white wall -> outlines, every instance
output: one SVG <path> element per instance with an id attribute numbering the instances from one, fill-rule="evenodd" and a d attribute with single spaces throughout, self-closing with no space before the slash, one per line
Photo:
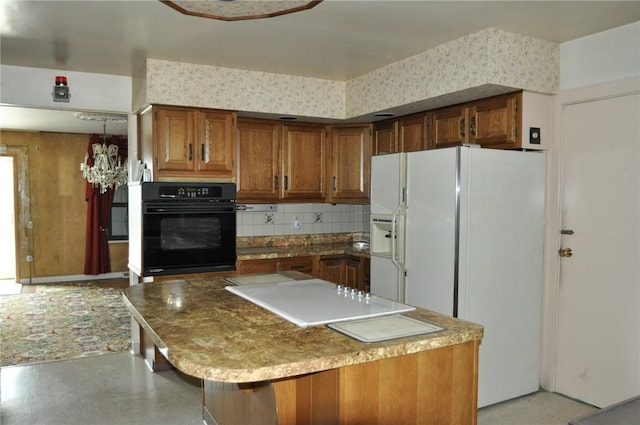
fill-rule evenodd
<path id="1" fill-rule="evenodd" d="M 606 82 L 619 80 L 640 75 L 640 21 L 585 37 L 561 44 L 561 91 Z"/>
<path id="2" fill-rule="evenodd" d="M 21 106 L 67 110 L 82 110 L 120 112 L 130 112 L 132 103 L 132 81 L 131 77 L 36 68 L 4 65 L 0 65 L 0 103 Z M 52 96 L 56 76 L 66 76 L 70 94 L 70 102 L 54 102 Z"/>

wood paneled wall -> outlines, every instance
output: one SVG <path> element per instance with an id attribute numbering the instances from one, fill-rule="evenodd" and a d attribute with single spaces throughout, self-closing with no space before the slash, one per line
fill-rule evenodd
<path id="1" fill-rule="evenodd" d="M 1 143 L 8 146 L 8 155 L 15 151 L 26 157 L 26 161 L 14 161 L 14 168 L 28 166 L 28 173 L 15 172 L 17 177 L 28 181 L 17 181 L 21 192 L 27 192 L 26 196 L 18 195 L 16 222 L 18 229 L 18 277 L 20 279 L 84 274 L 84 266 L 86 219 L 85 182 L 80 171 L 80 164 L 84 159 L 89 135 L 74 134 L 0 131 Z M 127 272 L 128 243 L 117 243 L 110 246 L 112 272 Z M 29 252 L 34 258 L 33 263 L 27 263 L 26 258 Z M 29 208 L 23 205 L 22 198 L 28 198 Z M 28 228 L 28 220 L 33 223 L 32 228 Z"/>

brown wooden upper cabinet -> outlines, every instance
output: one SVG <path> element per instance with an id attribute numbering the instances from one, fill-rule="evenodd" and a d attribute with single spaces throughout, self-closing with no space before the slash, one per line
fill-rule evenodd
<path id="1" fill-rule="evenodd" d="M 302 124 L 287 124 L 283 126 L 282 147 L 282 181 L 280 185 L 280 193 L 282 199 L 306 202 L 325 202 L 326 162 L 326 130 L 324 125 Z"/>
<path id="2" fill-rule="evenodd" d="M 141 116 L 141 149 L 144 160 L 146 151 L 151 153 L 151 160 L 155 177 L 197 177 L 233 179 L 235 172 L 236 149 L 234 141 L 236 112 L 209 110 L 206 109 L 160 106 L 153 106 L 150 110 Z"/>
<path id="3" fill-rule="evenodd" d="M 418 151 L 426 149 L 425 141 L 426 139 L 426 116 L 425 112 L 420 114 L 404 117 L 398 120 L 398 135 L 401 152 L 409 152 Z"/>
<path id="4" fill-rule="evenodd" d="M 420 150 L 456 146 L 467 144 L 476 144 L 486 147 L 503 149 L 522 148 L 522 92 L 517 92 L 427 111 L 391 120 L 382 121 L 374 124 L 374 155 L 399 152 L 408 152 Z"/>
<path id="5" fill-rule="evenodd" d="M 522 94 L 519 92 L 487 98 L 473 102 L 439 109 L 429 112 L 427 118 L 427 148 L 434 148 L 449 147 L 468 143 L 480 145 L 484 147 L 506 149 L 519 147 L 521 136 L 519 129 L 521 125 L 521 114 L 519 108 L 522 102 Z"/>
<path id="6" fill-rule="evenodd" d="M 392 120 L 387 120 L 379 122 L 374 125 L 374 141 L 373 154 L 377 155 L 390 153 L 418 151 L 426 149 L 426 133 L 427 129 L 426 124 L 426 113 L 420 113 Z"/>
<path id="7" fill-rule="evenodd" d="M 238 170 L 236 180 L 238 191 L 238 201 L 259 203 L 278 202 L 325 202 L 325 195 L 327 150 L 326 145 L 326 130 L 323 125 L 305 124 L 284 124 L 276 121 L 242 118 L 238 120 L 237 129 Z"/>
<path id="8" fill-rule="evenodd" d="M 370 169 L 370 164 L 372 141 L 372 125 L 334 126 L 330 128 L 330 154 L 328 158 L 328 174 L 329 180 L 326 202 L 337 203 L 343 202 L 356 203 L 367 203 L 369 199 Z"/>
<path id="9" fill-rule="evenodd" d="M 280 145 L 282 134 L 282 127 L 281 123 L 262 120 L 256 120 L 239 118 L 237 125 L 237 140 L 238 162 L 236 182 L 238 200 L 245 202 L 249 201 L 256 202 L 277 202 L 279 198 L 279 192 L 281 179 L 280 170 Z"/>
<path id="10" fill-rule="evenodd" d="M 398 124 L 396 120 L 384 120 L 386 121 L 375 122 L 373 132 L 374 135 L 373 140 L 373 154 L 376 155 L 395 153 L 399 152 L 398 147 Z"/>
<path id="11" fill-rule="evenodd" d="M 239 118 L 237 125 L 238 168 L 236 178 L 239 202 L 267 203 L 272 202 L 321 202 L 344 203 L 367 203 L 369 198 L 370 165 L 372 128 L 371 124 L 327 127 L 315 124 L 284 124 L 278 121 L 244 118 Z"/>

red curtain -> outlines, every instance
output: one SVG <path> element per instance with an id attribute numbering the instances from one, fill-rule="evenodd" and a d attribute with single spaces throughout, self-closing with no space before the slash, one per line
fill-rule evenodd
<path id="1" fill-rule="evenodd" d="M 115 189 L 111 188 L 101 195 L 99 187 L 94 187 L 92 183 L 86 182 L 86 192 L 87 210 L 85 256 L 84 274 L 93 275 L 111 272 L 107 230 L 110 222 L 111 210 Z M 118 155 L 124 164 L 127 156 L 127 137 L 106 137 L 106 145 L 114 144 L 118 146 Z M 88 155 L 87 164 L 93 166 L 93 144 L 101 144 L 105 142 L 105 137 L 100 135 L 90 135 L 87 151 Z"/>

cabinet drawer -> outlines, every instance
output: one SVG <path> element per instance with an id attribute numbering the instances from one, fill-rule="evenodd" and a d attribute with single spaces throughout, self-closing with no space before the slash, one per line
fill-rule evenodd
<path id="1" fill-rule="evenodd" d="M 297 257 L 295 258 L 278 260 L 277 265 L 277 271 L 297 271 L 307 273 L 312 273 L 313 269 L 313 257 Z"/>
<path id="2" fill-rule="evenodd" d="M 275 260 L 269 259 L 263 260 L 244 260 L 239 262 L 238 271 L 239 274 L 264 273 L 274 273 L 278 270 L 276 268 L 277 264 Z"/>

